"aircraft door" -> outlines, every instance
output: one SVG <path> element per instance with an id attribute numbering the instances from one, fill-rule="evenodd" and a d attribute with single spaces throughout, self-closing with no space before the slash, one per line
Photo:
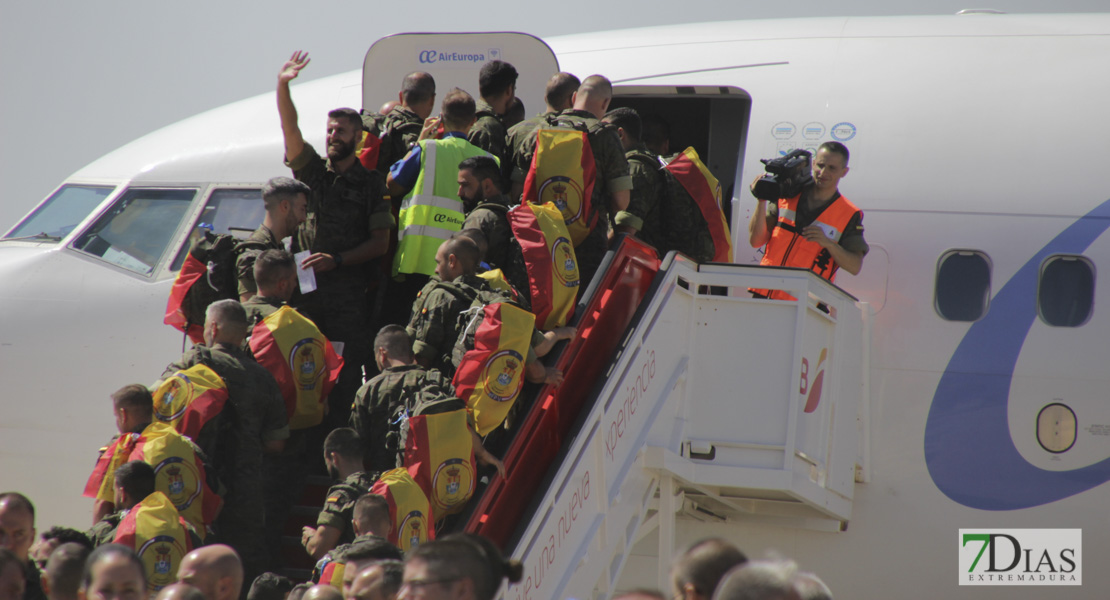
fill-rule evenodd
<path id="1" fill-rule="evenodd" d="M 701 159 L 722 185 L 722 206 L 731 228 L 735 222 L 732 213 L 732 198 L 738 193 L 735 181 L 742 163 L 750 113 L 751 98 L 743 89 L 726 86 L 644 86 L 614 85 L 612 108 L 626 106 L 635 109 L 645 124 L 645 140 L 652 125 L 664 128 L 668 132 L 669 142 L 664 149 L 654 148 L 657 153 L 671 155 L 693 146 Z"/>

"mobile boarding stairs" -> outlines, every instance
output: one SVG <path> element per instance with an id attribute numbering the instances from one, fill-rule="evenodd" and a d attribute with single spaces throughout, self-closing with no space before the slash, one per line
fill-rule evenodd
<path id="1" fill-rule="evenodd" d="M 495 539 L 524 564 L 524 580 L 503 590 L 503 598 L 605 598 L 612 594 L 634 543 L 658 528 L 659 587 L 664 590 L 675 547 L 675 518 L 679 515 L 719 521 L 750 517 L 781 526 L 840 531 L 851 517 L 854 482 L 867 480 L 866 424 L 870 309 L 843 291 L 806 270 L 720 264 L 698 264 L 674 252 L 660 263 L 649 247 L 627 237 L 607 259 L 604 281 L 595 281 L 576 315 L 580 335 L 556 359 L 568 378 L 562 387 L 541 389 L 505 456 L 509 480 L 496 479 L 481 495 L 466 528 Z M 780 289 L 802 300 L 786 301 L 753 298 L 748 288 Z"/>

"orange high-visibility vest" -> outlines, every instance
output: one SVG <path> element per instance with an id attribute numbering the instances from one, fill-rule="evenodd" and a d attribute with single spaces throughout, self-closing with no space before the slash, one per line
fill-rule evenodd
<path id="1" fill-rule="evenodd" d="M 778 222 L 772 233 L 760 264 L 764 266 L 783 266 L 809 269 L 830 281 L 834 282 L 839 266 L 832 258 L 829 252 L 817 244 L 806 240 L 796 222 L 796 213 L 801 195 L 791 198 L 778 200 Z M 839 195 L 814 220 L 813 225 L 818 225 L 833 242 L 838 243 L 849 222 L 859 209 L 846 198 Z M 751 291 L 776 299 L 794 300 L 792 296 L 779 290 L 756 289 Z"/>

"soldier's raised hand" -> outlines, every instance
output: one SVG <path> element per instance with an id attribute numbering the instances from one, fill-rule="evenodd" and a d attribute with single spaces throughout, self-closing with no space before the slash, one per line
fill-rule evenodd
<path id="1" fill-rule="evenodd" d="M 289 60 L 285 62 L 279 74 L 279 82 L 287 83 L 296 78 L 299 73 L 310 61 L 307 52 L 298 50 L 293 54 Z"/>

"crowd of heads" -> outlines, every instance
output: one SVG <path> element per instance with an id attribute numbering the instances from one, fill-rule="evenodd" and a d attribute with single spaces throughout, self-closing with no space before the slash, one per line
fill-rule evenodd
<path id="1" fill-rule="evenodd" d="M 54 600 L 95 600 L 112 597 L 122 600 L 239 600 L 378 600 L 413 598 L 492 600 L 505 584 L 521 582 L 523 564 L 505 557 L 498 546 L 484 537 L 463 533 L 450 534 L 417 546 L 405 554 L 384 539 L 391 525 L 388 505 L 383 497 L 370 494 L 361 497 L 355 507 L 354 520 L 357 531 L 372 534 L 343 549 L 338 559 L 343 565 L 342 577 L 325 584 L 298 583 L 277 573 L 266 572 L 245 583 L 243 564 L 233 548 L 220 544 L 202 546 L 186 554 L 178 569 L 175 583 L 149 593 L 147 568 L 133 549 L 116 543 L 94 547 L 81 531 L 54 527 L 35 540 L 34 505 L 20 493 L 0 493 L 0 600 L 23 600 L 31 573 L 40 578 L 44 597 Z M 719 537 L 697 541 L 674 557 L 669 576 L 672 588 L 665 593 L 647 587 L 619 592 L 612 597 L 626 600 L 666 598 L 689 600 L 832 600 L 832 593 L 816 574 L 803 571 L 793 561 L 782 559 L 751 560 L 734 544 Z M 150 485 L 151 477 L 140 465 L 128 469 L 124 486 Z M 328 439 L 336 453 L 345 451 L 343 434 Z M 142 494 L 142 488 L 127 493 Z"/>

